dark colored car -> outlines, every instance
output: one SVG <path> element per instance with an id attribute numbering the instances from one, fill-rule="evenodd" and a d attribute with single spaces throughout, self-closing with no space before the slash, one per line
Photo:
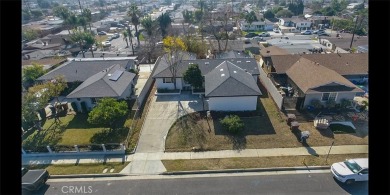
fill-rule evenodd
<path id="1" fill-rule="evenodd" d="M 245 35 L 245 38 L 251 38 L 259 35 L 255 33 L 249 33 Z"/>
<path id="2" fill-rule="evenodd" d="M 27 168 L 22 168 L 22 190 L 25 191 L 31 191 L 29 192 L 35 191 L 41 188 L 46 182 L 50 176 L 47 170 L 43 169 L 31 170 L 25 169 Z"/>
<path id="3" fill-rule="evenodd" d="M 324 32 L 318 32 L 318 36 L 330 36 L 330 35 Z"/>

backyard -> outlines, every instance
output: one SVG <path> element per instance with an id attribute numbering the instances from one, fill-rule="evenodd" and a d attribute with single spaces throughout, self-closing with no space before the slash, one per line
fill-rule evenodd
<path id="1" fill-rule="evenodd" d="M 314 129 L 313 122 L 307 121 L 299 121 L 300 125 L 298 130 L 291 131 L 286 121 L 287 119 L 285 115 L 279 111 L 271 98 L 267 93 L 264 87 L 259 86 L 263 94 L 259 99 L 256 114 L 247 116 L 244 112 L 240 117 L 244 124 L 244 130 L 237 134 L 231 134 L 222 128 L 219 120 L 231 113 L 222 113 L 216 114 L 211 113 L 211 118 L 207 118 L 205 113 L 199 112 L 187 115 L 177 120 L 171 128 L 166 139 L 166 152 L 191 151 L 194 147 L 204 151 L 211 150 L 229 150 L 277 148 L 299 147 L 303 144 L 299 142 L 301 131 L 310 131 L 310 137 L 306 143 L 310 146 L 329 146 L 334 141 L 335 145 L 359 145 L 368 144 L 368 137 L 363 137 L 359 136 L 355 133 L 350 133 L 334 134 L 330 129 L 322 130 Z"/>

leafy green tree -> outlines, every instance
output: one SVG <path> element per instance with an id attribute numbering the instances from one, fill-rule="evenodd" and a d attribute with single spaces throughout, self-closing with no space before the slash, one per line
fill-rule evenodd
<path id="1" fill-rule="evenodd" d="M 46 0 L 37 0 L 37 3 L 40 8 L 46 9 L 51 8 L 51 7 L 50 3 Z"/>
<path id="2" fill-rule="evenodd" d="M 168 13 L 164 13 L 160 16 L 159 16 L 157 20 L 159 23 L 162 35 L 164 38 L 167 34 L 167 29 L 170 25 L 172 22 L 172 21 Z"/>
<path id="3" fill-rule="evenodd" d="M 33 62 L 32 64 L 33 64 L 32 66 L 28 67 L 22 69 L 22 77 L 23 85 L 26 87 L 32 86 L 33 85 L 35 80 L 41 76 L 45 74 L 45 70 L 43 69 L 43 65 L 36 63 Z"/>
<path id="4" fill-rule="evenodd" d="M 278 0 L 274 0 L 274 4 L 277 5 L 279 5 L 280 1 Z"/>
<path id="5" fill-rule="evenodd" d="M 283 1 L 278 5 L 282 6 L 286 6 L 286 1 Z"/>
<path id="6" fill-rule="evenodd" d="M 129 10 L 127 14 L 127 16 L 131 17 L 131 23 L 134 25 L 135 29 L 135 35 L 137 39 L 138 45 L 140 45 L 139 34 L 138 30 L 138 26 L 140 23 L 140 15 L 141 15 L 140 11 L 135 3 L 132 3 L 130 6 Z"/>
<path id="7" fill-rule="evenodd" d="M 128 42 L 128 36 L 129 36 L 127 31 L 126 30 L 122 32 L 123 39 L 126 43 L 127 45 L 127 49 L 129 47 Z"/>
<path id="8" fill-rule="evenodd" d="M 116 122 L 127 114 L 128 110 L 127 103 L 124 101 L 119 101 L 113 98 L 101 98 L 103 99 L 99 100 L 97 104 L 88 115 L 88 117 L 87 121 L 92 124 L 95 124 L 109 126 L 111 130 L 115 129 L 116 127 Z"/>
<path id="9" fill-rule="evenodd" d="M 282 10 L 283 10 L 283 8 L 279 6 L 274 7 L 272 8 L 272 12 L 275 14 Z"/>
<path id="10" fill-rule="evenodd" d="M 72 42 L 79 45 L 80 50 L 82 53 L 84 59 L 85 57 L 84 48 L 86 44 L 85 43 L 85 38 L 84 40 L 85 34 L 85 32 L 74 30 L 72 34 L 70 36 L 71 42 Z"/>
<path id="11" fill-rule="evenodd" d="M 281 10 L 276 13 L 276 17 L 280 18 L 281 17 L 290 18 L 294 15 L 293 14 L 291 11 L 287 10 Z"/>
<path id="12" fill-rule="evenodd" d="M 27 28 L 26 28 L 22 30 L 22 38 L 25 39 L 29 41 L 33 40 L 39 37 L 40 31 L 40 30 L 33 29 Z"/>
<path id="13" fill-rule="evenodd" d="M 97 42 L 94 35 L 93 36 L 90 32 L 86 32 L 83 34 L 84 44 L 85 42 L 85 47 L 90 49 L 93 59 L 94 58 L 94 54 L 93 51 L 92 46 Z"/>
<path id="14" fill-rule="evenodd" d="M 91 26 L 92 18 L 92 14 L 91 12 L 88 8 L 84 8 L 82 12 L 82 16 L 84 17 L 90 28 L 91 33 L 92 31 Z"/>
<path id="15" fill-rule="evenodd" d="M 328 16 L 334 16 L 336 14 L 335 10 L 330 7 L 326 7 L 321 10 L 323 15 Z"/>
<path id="16" fill-rule="evenodd" d="M 264 14 L 264 16 L 263 14 L 264 18 L 268 18 L 266 19 L 270 18 L 274 18 L 275 16 L 275 15 L 271 10 L 267 10 Z"/>
<path id="17" fill-rule="evenodd" d="M 203 78 L 200 70 L 198 64 L 191 64 L 188 68 L 184 74 L 183 78 L 184 80 L 185 81 L 190 84 L 196 89 L 201 89 L 203 86 Z"/>
<path id="18" fill-rule="evenodd" d="M 245 15 L 245 19 L 247 23 L 252 24 L 252 22 L 257 21 L 258 21 L 258 20 L 254 11 L 251 11 L 251 12 Z"/>
<path id="19" fill-rule="evenodd" d="M 203 17 L 203 13 L 202 10 L 196 10 L 194 14 L 194 19 L 195 17 L 196 22 L 200 22 L 201 21 Z"/>
<path id="20" fill-rule="evenodd" d="M 33 10 L 30 12 L 33 18 L 37 19 L 43 16 L 43 15 L 42 11 L 38 10 Z"/>
<path id="21" fill-rule="evenodd" d="M 190 23 L 192 20 L 194 16 L 193 17 L 193 12 L 191 11 L 186 10 L 182 11 L 182 12 L 185 24 L 186 23 Z"/>
<path id="22" fill-rule="evenodd" d="M 155 20 L 154 22 L 150 16 L 146 16 L 148 17 L 144 17 L 141 21 L 141 24 L 149 37 L 150 36 L 153 34 L 153 31 L 155 27 Z"/>
<path id="23" fill-rule="evenodd" d="M 236 134 L 237 133 L 238 133 L 244 129 L 244 125 L 242 121 L 239 117 L 240 116 L 234 115 L 230 115 L 220 120 L 221 125 L 222 123 L 223 128 L 227 130 L 228 132 Z"/>

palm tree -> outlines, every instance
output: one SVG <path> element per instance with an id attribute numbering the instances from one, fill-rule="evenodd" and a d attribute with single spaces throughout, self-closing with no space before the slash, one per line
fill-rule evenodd
<path id="1" fill-rule="evenodd" d="M 133 56 L 135 54 L 134 49 L 134 47 L 132 39 L 133 37 L 130 27 L 127 27 L 127 32 L 128 36 L 132 49 Z"/>
<path id="2" fill-rule="evenodd" d="M 141 24 L 144 28 L 144 29 L 149 37 L 150 36 L 151 36 L 153 32 L 154 28 L 154 24 L 155 22 L 150 18 L 152 17 L 148 16 L 146 17 L 141 20 Z"/>
<path id="3" fill-rule="evenodd" d="M 129 10 L 127 14 L 130 18 L 131 16 L 131 21 L 132 23 L 135 27 L 135 33 L 137 40 L 139 46 L 140 44 L 138 29 L 138 25 L 140 24 L 139 15 L 140 17 L 140 11 L 135 3 L 132 3 L 130 6 Z"/>
<path id="4" fill-rule="evenodd" d="M 127 45 L 127 49 L 129 47 L 128 42 L 128 38 L 127 40 L 128 36 L 128 32 L 126 30 L 122 32 L 123 38 L 123 40 L 125 40 Z"/>
<path id="5" fill-rule="evenodd" d="M 86 18 L 84 16 L 80 15 L 77 17 L 78 21 L 78 25 L 82 26 L 84 30 L 85 33 L 87 29 L 86 24 L 87 26 L 87 23 Z"/>
<path id="6" fill-rule="evenodd" d="M 54 16 L 56 16 L 62 19 L 63 21 L 63 26 L 68 30 L 69 34 L 71 34 L 70 31 L 69 27 L 68 29 L 68 25 L 67 21 L 71 14 L 68 8 L 67 8 L 63 6 L 58 6 L 54 8 L 53 9 Z"/>
<path id="7" fill-rule="evenodd" d="M 167 14 L 169 13 L 164 13 L 160 16 L 159 16 L 157 20 L 159 21 L 160 28 L 162 33 L 162 36 L 165 37 L 167 33 L 166 30 L 171 23 L 172 21 L 169 15 Z"/>
<path id="8" fill-rule="evenodd" d="M 75 30 L 73 30 L 73 34 L 70 35 L 70 38 L 73 43 L 77 43 L 79 45 L 80 49 L 81 53 L 82 51 L 83 58 L 85 58 L 84 49 L 85 43 L 84 36 L 85 38 L 84 32 L 79 31 Z"/>
<path id="9" fill-rule="evenodd" d="M 83 33 L 83 39 L 86 47 L 90 49 L 91 51 L 92 56 L 94 59 L 94 55 L 92 47 L 96 42 L 96 40 L 94 36 L 95 35 L 90 34 L 92 33 L 90 32 L 87 33 Z"/>
<path id="10" fill-rule="evenodd" d="M 86 9 L 83 9 L 82 14 L 84 18 L 85 18 L 87 23 L 89 24 L 90 30 L 92 32 L 91 28 L 92 16 L 91 12 L 88 8 L 84 8 Z"/>

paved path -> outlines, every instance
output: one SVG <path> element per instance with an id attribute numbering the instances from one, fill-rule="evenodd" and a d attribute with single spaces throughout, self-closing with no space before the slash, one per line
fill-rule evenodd
<path id="1" fill-rule="evenodd" d="M 294 156 L 315 154 L 313 152 L 314 150 L 317 155 L 326 155 L 329 150 L 330 146 L 320 146 L 317 147 L 304 148 L 306 147 L 289 148 L 256 149 L 247 149 L 239 151 L 233 150 L 212 151 L 202 152 L 172 152 L 166 153 L 162 152 L 138 153 L 131 155 L 112 155 L 108 156 L 98 155 L 87 155 L 80 157 L 38 157 L 22 158 L 22 165 L 33 164 L 65 164 L 84 163 L 113 162 L 136 161 L 134 160 L 145 161 L 164 160 L 187 159 L 198 159 L 221 158 L 253 157 L 287 156 Z M 331 150 L 330 154 L 347 154 L 368 153 L 368 145 L 344 145 L 342 146 L 333 146 Z M 143 169 L 148 166 L 142 164 Z M 125 171 L 122 173 L 130 173 Z"/>

